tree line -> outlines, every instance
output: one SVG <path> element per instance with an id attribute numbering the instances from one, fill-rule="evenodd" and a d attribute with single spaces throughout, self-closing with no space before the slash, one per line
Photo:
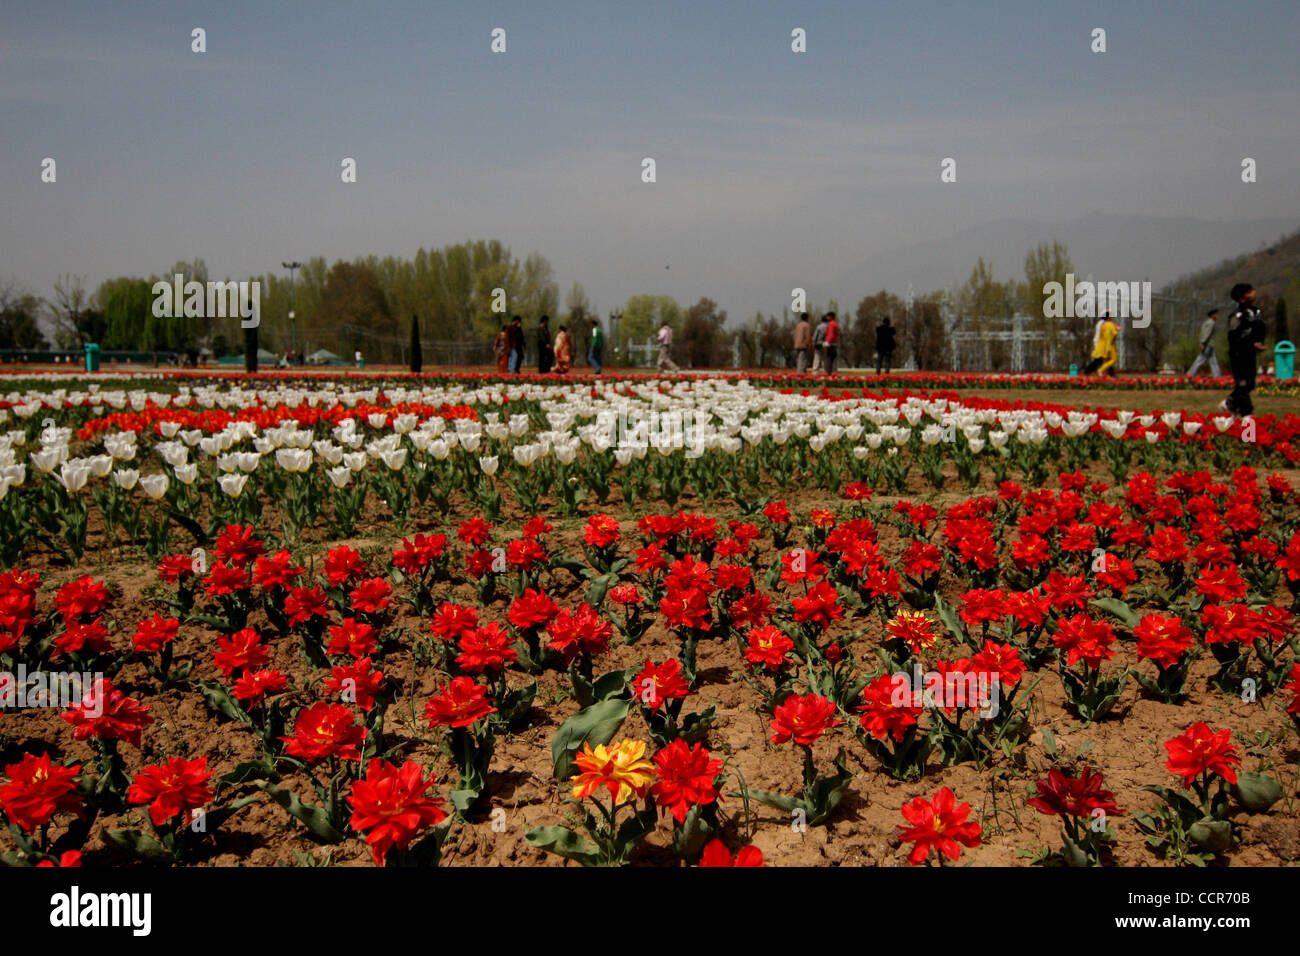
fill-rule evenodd
<path id="1" fill-rule="evenodd" d="M 524 317 L 529 358 L 535 350 L 536 320 L 549 314 L 553 331 L 567 324 L 578 357 L 586 356 L 591 318 L 601 319 L 607 337 L 605 361 L 618 365 L 653 360 L 653 349 L 628 349 L 651 342 L 662 322 L 675 329 L 674 359 L 685 367 L 794 367 L 793 331 L 798 315 L 755 314 L 748 322 L 728 323 L 727 312 L 706 296 L 687 308 L 668 295 L 635 294 L 605 319 L 575 281 L 562 303 L 551 262 L 535 251 L 520 260 L 499 240 L 475 240 L 417 252 L 412 258 L 367 256 L 330 264 L 321 256 L 305 260 L 292 277 L 282 270 L 248 278 L 260 282 L 259 346 L 276 354 L 328 351 L 347 360 L 359 350 L 370 363 L 407 364 L 417 346 L 429 365 L 482 364 L 491 360 L 490 344 L 501 324 L 517 313 Z M 951 334 L 957 326 L 975 333 L 1001 327 L 1008 316 L 1026 315 L 1028 330 L 1045 332 L 1061 368 L 1085 357 L 1091 349 L 1092 321 L 1044 316 L 1043 286 L 1077 272 L 1065 243 L 1041 242 L 1024 257 L 1023 277 L 996 279 L 992 264 L 980 257 L 965 283 L 906 298 L 886 289 L 864 296 L 852 311 L 843 311 L 835 298 L 806 309 L 814 321 L 826 311 L 836 312 L 841 325 L 841 367 L 871 365 L 875 351 L 875 328 L 888 316 L 896 328 L 896 362 L 927 370 L 951 367 Z M 210 277 L 203 259 L 177 262 L 163 276 L 110 278 L 88 293 L 82 276 L 61 275 L 49 300 L 36 297 L 11 282 L 0 285 L 0 350 L 49 348 L 41 323 L 52 326 L 55 347 L 71 350 L 95 341 L 104 349 L 194 355 L 205 349 L 218 356 L 241 354 L 246 341 L 237 319 L 155 317 L 152 310 L 154 283 L 176 275 L 205 284 Z M 1130 343 L 1130 367 L 1152 367 L 1180 343 L 1171 323 L 1157 323 Z M 1009 345 L 992 342 L 989 357 L 992 370 L 1010 367 Z"/>

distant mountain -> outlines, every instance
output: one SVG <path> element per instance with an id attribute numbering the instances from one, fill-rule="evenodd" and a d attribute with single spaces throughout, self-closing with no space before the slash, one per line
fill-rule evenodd
<path id="1" fill-rule="evenodd" d="M 1040 242 L 1057 239 L 1065 243 L 1080 278 L 1092 274 L 1097 281 L 1150 280 L 1157 290 L 1189 272 L 1240 254 L 1245 249 L 1258 250 L 1277 243 L 1300 227 L 1300 218 L 1221 222 L 1188 217 L 1158 217 L 1096 213 L 1066 221 L 999 220 L 966 229 L 953 235 L 877 253 L 867 258 L 859 268 L 833 276 L 827 286 L 833 290 L 887 290 L 902 295 L 910 282 L 917 293 L 949 288 L 966 281 L 980 256 L 992 263 L 995 280 L 1023 279 L 1025 254 Z M 1262 289 L 1260 278 L 1249 280 Z"/>
<path id="2" fill-rule="evenodd" d="M 1217 264 L 1179 277 L 1165 291 L 1202 298 L 1207 291 L 1211 296 L 1226 297 L 1228 290 L 1238 282 L 1248 282 L 1256 288 L 1260 302 L 1266 308 L 1285 295 L 1291 308 L 1300 305 L 1300 230 L 1261 249 L 1224 259 Z"/>

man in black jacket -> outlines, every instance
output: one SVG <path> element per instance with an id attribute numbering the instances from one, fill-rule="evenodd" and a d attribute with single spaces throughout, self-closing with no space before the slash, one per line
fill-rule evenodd
<path id="1" fill-rule="evenodd" d="M 1237 309 L 1229 319 L 1227 336 L 1229 348 L 1229 361 L 1235 385 L 1234 389 L 1222 407 L 1236 415 L 1243 417 L 1253 414 L 1251 392 L 1255 386 L 1257 354 L 1265 349 L 1266 329 L 1259 309 L 1254 304 L 1257 293 L 1249 283 L 1237 283 L 1230 292 L 1230 296 L 1237 305 Z"/>
<path id="2" fill-rule="evenodd" d="M 876 330 L 877 374 L 888 374 L 891 370 L 893 355 L 895 348 L 895 332 L 890 319 L 886 315 Z"/>
<path id="3" fill-rule="evenodd" d="M 538 359 L 539 373 L 544 375 L 549 373 L 553 365 L 554 359 L 554 353 L 549 324 L 549 316 L 543 315 L 539 322 L 538 333 Z"/>

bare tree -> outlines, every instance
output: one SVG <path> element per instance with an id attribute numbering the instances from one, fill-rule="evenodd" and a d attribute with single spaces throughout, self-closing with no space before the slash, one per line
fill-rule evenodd
<path id="1" fill-rule="evenodd" d="M 46 311 L 53 326 L 57 342 L 64 347 L 78 347 L 92 340 L 94 330 L 87 327 L 86 319 L 89 303 L 89 297 L 85 287 L 86 276 L 82 275 L 61 274 L 53 285 L 54 293 L 52 299 L 45 302 Z"/>

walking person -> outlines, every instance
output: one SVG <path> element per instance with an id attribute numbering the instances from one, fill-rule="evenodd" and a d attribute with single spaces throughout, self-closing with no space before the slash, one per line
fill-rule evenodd
<path id="1" fill-rule="evenodd" d="M 569 372 L 572 364 L 572 341 L 565 325 L 561 325 L 555 340 L 554 349 L 556 364 L 555 371 L 560 374 L 565 374 Z"/>
<path id="2" fill-rule="evenodd" d="M 1105 316 L 1097 320 L 1094 327 L 1094 337 L 1092 345 L 1092 350 L 1089 354 L 1091 360 L 1084 366 L 1083 375 L 1089 375 L 1094 374 L 1104 360 L 1096 357 L 1103 327 L 1107 320 Z"/>
<path id="3" fill-rule="evenodd" d="M 826 374 L 831 375 L 835 374 L 837 360 L 838 346 L 840 338 L 840 328 L 834 311 L 826 315 L 827 323 L 823 339 L 824 351 L 824 363 Z"/>
<path id="4" fill-rule="evenodd" d="M 522 328 L 522 321 L 520 316 L 514 315 L 507 330 L 508 334 L 509 357 L 508 362 L 508 372 L 514 374 L 520 374 L 524 355 L 524 334 Z"/>
<path id="5" fill-rule="evenodd" d="M 597 375 L 602 373 L 602 361 L 604 340 L 602 330 L 598 319 L 591 318 L 591 334 L 588 355 L 588 362 Z"/>
<path id="6" fill-rule="evenodd" d="M 885 316 L 876 328 L 877 375 L 891 373 L 894 350 L 896 346 L 895 331 L 888 316 Z"/>
<path id="7" fill-rule="evenodd" d="M 1240 417 L 1253 415 L 1252 393 L 1255 386 L 1258 353 L 1265 350 L 1266 331 L 1260 309 L 1254 305 L 1257 293 L 1249 283 L 1238 283 L 1230 290 L 1230 296 L 1238 306 L 1228 322 L 1229 363 L 1235 386 L 1231 394 L 1221 407 Z"/>
<path id="8" fill-rule="evenodd" d="M 510 352 L 508 332 L 498 319 L 498 332 L 493 343 L 493 350 L 496 360 L 498 374 L 507 374 L 509 370 L 509 358 Z"/>
<path id="9" fill-rule="evenodd" d="M 659 372 L 675 372 L 680 370 L 678 365 L 674 362 L 671 356 L 673 333 L 669 324 L 665 321 L 661 325 L 657 335 L 659 347 L 657 365 Z"/>
<path id="10" fill-rule="evenodd" d="M 543 315 L 539 322 L 537 337 L 538 347 L 538 360 L 539 374 L 545 375 L 549 373 L 554 363 L 554 354 L 549 323 L 549 316 Z"/>
<path id="11" fill-rule="evenodd" d="M 794 331 L 793 345 L 796 355 L 796 369 L 801 374 L 806 373 L 813 345 L 813 333 L 808 314 L 802 313 Z"/>
<path id="12" fill-rule="evenodd" d="M 1117 339 L 1119 330 L 1118 325 L 1108 312 L 1106 313 L 1098 335 L 1097 343 L 1094 348 L 1093 359 L 1096 366 L 1095 370 L 1098 375 L 1110 375 L 1113 368 L 1117 365 L 1118 359 Z"/>
<path id="13" fill-rule="evenodd" d="M 1208 362 L 1213 377 L 1217 378 L 1221 376 L 1221 371 L 1213 341 L 1220 309 L 1215 308 L 1208 312 L 1206 317 L 1201 326 L 1198 338 L 1200 349 L 1199 354 L 1186 374 L 1190 377 L 1195 375 L 1200 367 Z"/>
<path id="14" fill-rule="evenodd" d="M 827 323 L 827 317 L 823 314 L 813 332 L 813 364 L 811 370 L 814 374 L 823 370 L 824 366 L 824 347 Z"/>
<path id="15" fill-rule="evenodd" d="M 1115 341 L 1118 334 L 1118 327 L 1111 317 L 1108 311 L 1098 323 L 1095 330 L 1094 343 L 1090 361 L 1084 371 L 1084 375 L 1105 374 L 1118 362 L 1118 353 Z"/>

